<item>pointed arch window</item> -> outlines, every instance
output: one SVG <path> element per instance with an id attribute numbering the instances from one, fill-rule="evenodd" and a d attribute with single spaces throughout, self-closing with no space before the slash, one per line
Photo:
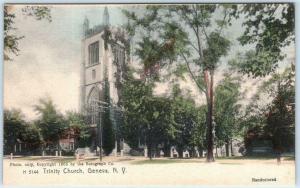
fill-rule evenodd
<path id="1" fill-rule="evenodd" d="M 99 41 L 97 41 L 93 43 L 88 46 L 89 58 L 89 65 L 98 64 L 99 62 Z"/>
<path id="2" fill-rule="evenodd" d="M 98 109 L 97 105 L 98 107 L 97 101 L 101 100 L 100 99 L 100 90 L 96 87 L 95 87 L 91 90 L 88 100 L 90 119 L 90 124 L 96 124 L 97 122 L 98 113 Z"/>

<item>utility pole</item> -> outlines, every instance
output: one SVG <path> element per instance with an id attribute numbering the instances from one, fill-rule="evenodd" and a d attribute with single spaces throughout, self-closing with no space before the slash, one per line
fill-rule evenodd
<path id="1" fill-rule="evenodd" d="M 99 157 L 100 161 L 102 161 L 103 155 L 102 151 L 103 149 L 103 131 L 102 120 L 102 116 L 101 116 L 104 111 L 109 109 L 108 103 L 98 100 L 96 100 L 92 101 L 97 103 L 96 108 L 97 106 L 98 117 L 97 130 L 98 140 L 99 138 L 98 142 L 98 146 L 100 151 L 99 152 Z"/>
<path id="2" fill-rule="evenodd" d="M 97 132 L 98 138 L 98 146 L 100 150 L 99 154 L 99 158 L 101 162 L 102 161 L 103 155 L 102 151 L 103 147 L 103 134 L 102 117 L 102 112 L 105 112 L 105 110 L 109 110 L 112 106 L 110 105 L 106 102 L 99 100 L 94 100 L 92 101 L 98 104 L 95 106 L 97 110 L 96 109 L 96 114 L 98 114 Z M 115 107 L 115 110 L 120 112 L 124 111 L 121 108 L 117 107 Z M 116 135 L 115 136 L 116 138 Z"/>
<path id="3" fill-rule="evenodd" d="M 99 118 L 98 125 L 99 123 L 98 127 L 98 131 L 99 143 L 100 152 L 99 150 L 99 156 L 101 162 L 102 160 L 102 134 L 103 136 L 102 131 L 102 125 L 101 118 L 102 120 L 101 114 L 102 110 L 103 109 L 99 108 L 100 109 L 98 113 Z"/>

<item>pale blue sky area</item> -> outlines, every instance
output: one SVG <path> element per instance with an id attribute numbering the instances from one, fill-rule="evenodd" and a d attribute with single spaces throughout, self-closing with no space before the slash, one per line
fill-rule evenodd
<path id="1" fill-rule="evenodd" d="M 35 117 L 32 106 L 37 102 L 40 97 L 49 96 L 53 99 L 59 109 L 63 111 L 68 110 L 77 110 L 79 98 L 79 82 L 81 54 L 81 50 L 82 22 L 86 16 L 90 21 L 90 27 L 100 24 L 102 24 L 104 7 L 103 5 L 51 5 L 51 9 L 52 23 L 45 20 L 38 21 L 31 17 L 22 16 L 22 5 L 14 5 L 11 10 L 16 14 L 15 25 L 16 29 L 15 34 L 26 37 L 19 41 L 20 55 L 13 58 L 13 62 L 6 62 L 4 66 L 4 108 L 20 108 L 30 118 Z M 108 7 L 111 25 L 119 25 L 123 23 L 124 17 L 121 12 L 121 6 L 114 5 Z"/>

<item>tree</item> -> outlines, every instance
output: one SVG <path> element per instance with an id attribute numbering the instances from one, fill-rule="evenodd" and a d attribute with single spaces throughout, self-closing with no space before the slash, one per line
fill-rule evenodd
<path id="1" fill-rule="evenodd" d="M 216 138 L 216 145 L 221 146 L 225 144 L 226 152 L 226 156 L 229 156 L 229 146 L 233 138 L 238 135 L 237 133 L 239 129 L 238 126 L 238 117 L 240 106 L 238 103 L 240 96 L 241 95 L 239 91 L 240 85 L 237 78 L 233 78 L 228 75 L 225 75 L 225 78 L 220 82 L 216 88 L 215 97 L 215 118 L 216 126 L 215 130 Z"/>
<path id="2" fill-rule="evenodd" d="M 40 148 L 40 147 L 42 144 L 42 137 L 40 131 L 38 127 L 35 123 L 31 122 L 28 122 L 26 127 L 23 133 L 22 132 L 23 142 L 26 143 L 26 151 L 30 152 L 30 154 L 32 154 L 36 152 L 39 152 Z"/>
<path id="3" fill-rule="evenodd" d="M 138 34 L 142 36 L 139 44 L 138 55 L 141 58 L 145 68 L 151 72 L 150 67 L 159 64 L 162 66 L 175 61 L 180 62 L 185 62 L 191 77 L 198 87 L 199 91 L 203 92 L 206 98 L 207 108 L 207 158 L 208 162 L 214 161 L 213 154 L 213 137 L 212 133 L 213 99 L 214 73 L 221 57 L 226 55 L 229 49 L 230 43 L 227 39 L 222 36 L 222 31 L 228 21 L 228 15 L 227 6 L 220 6 L 208 5 L 180 5 L 146 6 L 143 16 L 139 17 L 133 12 L 124 11 L 127 17 L 133 22 L 132 24 L 136 29 L 140 29 Z M 222 16 L 221 20 L 217 20 L 215 24 L 219 25 L 216 29 L 211 26 L 214 21 L 212 16 L 219 10 Z M 191 64 L 196 68 L 192 70 Z M 182 20 L 182 24 L 177 22 Z M 196 69 L 196 73 L 193 71 Z"/>
<path id="4" fill-rule="evenodd" d="M 263 77 L 270 74 L 272 78 L 265 82 L 258 93 L 254 98 L 259 99 L 259 95 L 263 94 L 267 95 L 273 99 L 273 104 L 266 104 L 262 107 L 253 102 L 248 108 L 244 121 L 240 124 L 249 128 L 245 129 L 254 132 L 255 134 L 265 138 L 271 138 L 276 148 L 284 137 L 288 138 L 290 145 L 292 145 L 293 135 L 293 110 L 289 110 L 293 105 L 289 106 L 287 101 L 291 101 L 294 97 L 291 91 L 293 89 L 282 88 L 282 80 L 288 80 L 281 78 L 287 76 L 291 78 L 295 77 L 292 68 L 285 71 L 285 76 L 274 73 L 280 63 L 285 57 L 284 48 L 289 47 L 295 43 L 295 14 L 294 3 L 276 4 L 246 4 L 233 7 L 232 15 L 238 19 L 240 16 L 243 20 L 244 32 L 239 39 L 241 45 L 251 45 L 255 46 L 255 50 L 250 50 L 243 53 L 239 53 L 237 58 L 240 61 L 234 60 L 230 63 L 242 73 L 254 77 Z M 251 140 L 246 136 L 245 142 L 246 148 Z M 291 119 L 285 123 L 282 122 L 288 115 Z M 282 90 L 287 89 L 287 93 Z M 286 132 L 281 131 L 286 129 Z"/>
<path id="5" fill-rule="evenodd" d="M 243 121 L 241 121 L 245 134 L 245 144 L 246 148 L 250 148 L 252 140 L 260 138 L 272 141 L 273 147 L 275 150 L 286 151 L 290 150 L 294 147 L 295 125 L 295 66 L 293 63 L 291 67 L 287 67 L 283 73 L 272 74 L 270 79 L 268 79 L 259 87 L 257 92 L 247 109 Z"/>
<path id="6" fill-rule="evenodd" d="M 59 141 L 60 137 L 64 132 L 67 128 L 67 124 L 62 114 L 58 111 L 50 98 L 41 98 L 38 104 L 34 106 L 35 111 L 39 114 L 39 118 L 36 122 L 37 126 L 40 128 L 42 137 L 45 144 L 51 147 L 56 146 L 59 148 Z"/>
<path id="7" fill-rule="evenodd" d="M 179 152 L 179 157 L 182 157 L 182 152 L 185 150 L 194 151 L 194 147 L 196 146 L 192 140 L 193 131 L 196 130 L 197 124 L 198 124 L 197 120 L 197 116 L 198 114 L 193 102 L 189 100 L 183 99 L 179 100 L 173 101 L 174 105 L 174 113 L 176 125 L 175 128 L 176 128 L 175 137 L 173 142 L 176 147 L 177 147 L 177 151 Z"/>
<path id="8" fill-rule="evenodd" d="M 148 149 L 148 155 L 151 160 L 153 158 L 154 154 L 158 152 L 158 145 L 161 144 L 167 145 L 169 141 L 174 139 L 175 135 L 174 117 L 172 101 L 166 98 L 153 96 L 153 83 L 145 84 L 145 80 L 137 80 L 132 78 L 126 81 L 123 88 L 124 118 L 124 124 L 122 132 L 129 145 L 133 148 L 138 148 L 139 143 L 145 143 Z"/>
<path id="9" fill-rule="evenodd" d="M 253 144 L 253 141 L 258 140 L 269 140 L 268 135 L 265 134 L 264 129 L 264 128 L 266 124 L 266 113 L 267 109 L 265 105 L 267 105 L 265 103 L 263 106 L 259 104 L 259 102 L 256 94 L 250 101 L 249 105 L 247 105 L 244 114 L 237 120 L 239 120 L 239 124 L 238 124 L 241 135 L 239 135 L 244 137 L 245 150 L 244 154 L 249 155 L 247 154 L 251 154 L 251 148 Z"/>
<path id="10" fill-rule="evenodd" d="M 142 112 L 145 116 L 144 123 L 144 127 L 143 127 L 145 134 L 146 138 L 146 142 L 149 153 L 149 158 L 152 159 L 153 155 L 157 149 L 159 144 L 167 144 L 168 140 L 174 139 L 175 135 L 175 115 L 172 108 L 172 101 L 166 98 L 162 97 L 152 97 L 150 98 L 146 98 L 145 104 L 142 107 Z"/>
<path id="11" fill-rule="evenodd" d="M 291 101 L 294 96 L 295 95 L 289 96 L 291 93 L 285 91 L 283 86 L 278 85 L 278 92 L 269 109 L 269 113 L 267 117 L 267 124 L 264 131 L 271 136 L 274 149 L 282 151 L 289 151 L 295 147 L 295 119 L 294 102 Z"/>
<path id="12" fill-rule="evenodd" d="M 19 50 L 18 45 L 18 41 L 23 38 L 25 38 L 22 36 L 17 36 L 13 34 L 11 34 L 11 31 L 15 29 L 13 26 L 14 22 L 15 14 L 9 13 L 9 7 L 5 6 L 4 7 L 4 60 L 11 60 L 11 58 L 9 54 L 12 53 L 15 55 L 18 55 Z"/>
<path id="13" fill-rule="evenodd" d="M 190 155 L 194 156 L 195 152 L 195 147 L 198 147 L 198 149 L 203 151 L 204 147 L 203 147 L 205 143 L 203 138 L 205 138 L 205 111 L 203 111 L 203 106 L 199 108 L 196 107 L 193 100 L 190 98 L 185 96 L 181 90 L 178 83 L 173 85 L 172 96 L 171 95 L 172 104 L 172 110 L 173 110 L 175 125 L 174 123 L 175 131 L 175 136 L 171 143 L 176 147 L 180 157 L 184 157 L 182 155 L 184 150 L 189 150 L 192 154 Z"/>
<path id="14" fill-rule="evenodd" d="M 278 66 L 278 63 L 286 56 L 283 53 L 283 48 L 294 43 L 295 37 L 295 9 L 293 3 L 288 3 L 282 4 L 278 3 L 258 4 L 245 4 L 232 6 L 233 10 L 230 15 L 232 15 L 236 18 L 242 18 L 245 30 L 241 37 L 239 37 L 240 44 L 245 45 L 255 45 L 255 50 L 250 50 L 243 54 L 239 54 L 237 59 L 241 60 L 241 61 L 234 63 L 242 73 L 250 75 L 254 77 L 265 76 L 275 71 Z"/>
<path id="15" fill-rule="evenodd" d="M 66 113 L 66 118 L 69 130 L 73 130 L 74 131 L 74 135 L 76 142 L 75 144 L 79 147 L 85 147 L 90 145 L 91 139 L 90 141 L 91 137 L 90 131 L 88 126 L 85 122 L 84 116 L 81 114 L 77 112 L 74 112 L 70 111 Z"/>
<path id="16" fill-rule="evenodd" d="M 192 135 L 190 141 L 190 145 L 194 147 L 195 146 L 196 146 L 199 152 L 200 157 L 203 157 L 203 152 L 206 148 L 206 135 L 205 137 L 206 131 L 206 127 L 207 129 L 206 123 L 206 119 L 207 107 L 204 105 L 203 105 L 197 108 L 197 122 L 196 126 L 192 130 Z"/>
<path id="17" fill-rule="evenodd" d="M 25 121 L 23 113 L 19 110 L 13 109 L 11 110 L 4 110 L 4 151 L 7 155 L 8 154 L 15 151 L 13 147 L 19 142 L 20 143 L 25 143 L 26 145 L 26 149 L 32 152 L 37 149 L 38 149 L 41 143 L 41 136 L 39 132 L 39 131 L 35 125 Z"/>
<path id="18" fill-rule="evenodd" d="M 25 37 L 23 36 L 18 36 L 13 33 L 13 31 L 17 29 L 14 27 L 15 19 L 15 15 L 12 11 L 12 6 L 4 6 L 4 60 L 12 60 L 11 56 L 12 54 L 17 56 L 20 50 L 19 47 L 19 41 Z M 51 10 L 49 7 L 43 6 L 26 6 L 22 9 L 23 15 L 28 16 L 32 16 L 37 20 L 47 19 L 50 23 L 52 19 L 51 16 Z"/>
<path id="19" fill-rule="evenodd" d="M 106 73 L 105 76 L 106 74 L 104 84 L 105 84 L 104 89 L 104 100 L 107 104 L 108 108 L 106 109 L 104 109 L 103 122 L 103 139 L 103 149 L 105 154 L 108 155 L 111 153 L 115 146 L 115 133 L 113 125 L 111 119 L 111 104 L 112 106 L 110 95 L 110 86 L 107 75 Z"/>
<path id="20" fill-rule="evenodd" d="M 146 103 L 145 102 L 146 98 L 151 97 L 152 93 L 152 88 L 150 85 L 146 85 L 140 80 L 136 80 L 133 78 L 129 78 L 131 79 L 126 80 L 124 84 L 122 93 L 123 97 L 124 117 L 124 125 L 122 128 L 122 135 L 124 135 L 124 138 L 128 143 L 131 148 L 138 148 L 138 145 L 139 141 L 144 141 L 143 139 L 145 134 L 142 129 L 144 125 L 143 116 L 144 116 L 141 112 L 142 105 Z"/>
<path id="21" fill-rule="evenodd" d="M 282 74 L 276 74 L 268 81 L 263 85 L 265 90 L 271 87 L 274 89 L 268 89 L 269 96 L 273 96 L 273 99 L 267 110 L 268 110 L 266 125 L 263 130 L 272 138 L 273 147 L 278 150 L 283 150 L 287 151 L 295 147 L 295 66 L 293 63 L 292 66 L 287 68 Z"/>
<path id="22" fill-rule="evenodd" d="M 17 139 L 20 139 L 21 137 L 21 133 L 23 132 L 25 125 L 24 117 L 21 113 L 21 111 L 15 110 L 4 110 L 4 143 L 6 147 L 5 148 L 9 147 L 10 146 L 14 146 L 17 141 Z M 14 149 L 10 149 L 11 151 Z"/>

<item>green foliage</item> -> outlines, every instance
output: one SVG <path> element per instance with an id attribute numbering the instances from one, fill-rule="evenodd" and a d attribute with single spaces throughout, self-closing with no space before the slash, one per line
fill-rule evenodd
<path id="1" fill-rule="evenodd" d="M 271 78 L 266 81 L 258 88 L 258 92 L 254 98 L 252 102 L 248 107 L 245 116 L 241 122 L 241 124 L 244 129 L 246 133 L 250 131 L 254 134 L 255 138 L 260 138 L 272 140 L 273 145 L 274 149 L 281 151 L 292 151 L 295 146 L 295 77 L 295 65 L 292 64 L 292 66 L 287 68 L 283 73 L 279 74 L 273 74 Z M 270 103 L 265 102 L 263 106 L 259 106 L 258 104 L 260 100 L 265 100 L 266 96 L 272 99 Z M 246 145 L 252 140 L 246 137 L 245 141 Z"/>
<path id="2" fill-rule="evenodd" d="M 15 15 L 16 14 L 12 13 L 12 9 L 9 4 L 9 6 L 4 6 L 4 60 L 12 60 L 11 56 L 12 54 L 17 56 L 20 50 L 19 47 L 19 41 L 25 37 L 23 36 L 18 36 L 14 34 L 13 35 L 13 31 L 17 29 L 15 28 L 14 27 L 15 19 Z M 51 10 L 49 7 L 43 6 L 26 6 L 26 7 L 22 9 L 23 15 L 28 16 L 35 17 L 37 21 L 38 20 L 46 19 L 50 22 L 52 21 L 51 16 Z"/>
<path id="3" fill-rule="evenodd" d="M 107 104 L 108 105 L 108 109 L 105 109 L 105 110 L 102 117 L 103 117 L 103 123 L 102 121 L 103 131 L 103 135 L 102 133 L 103 139 L 103 149 L 105 154 L 108 155 L 111 153 L 115 146 L 115 133 L 111 119 L 111 101 L 109 87 L 110 89 L 108 78 L 106 74 L 105 80 L 104 93 L 104 100 Z"/>
<path id="4" fill-rule="evenodd" d="M 238 125 L 238 117 L 240 106 L 238 103 L 241 95 L 239 91 L 240 85 L 237 78 L 233 78 L 227 75 L 225 77 L 217 87 L 215 93 L 215 116 L 216 128 L 215 126 L 217 143 L 220 146 L 226 143 L 228 144 L 231 139 L 238 135 L 239 128 Z"/>
<path id="5" fill-rule="evenodd" d="M 37 20 L 42 20 L 44 19 L 50 22 L 52 21 L 51 13 L 51 9 L 49 7 L 45 6 L 24 6 L 26 7 L 22 8 L 23 15 L 27 16 L 31 16 L 35 18 Z"/>
<path id="6" fill-rule="evenodd" d="M 165 63 L 167 62 L 170 64 L 177 60 L 180 56 L 182 54 L 190 55 L 188 48 L 186 48 L 189 43 L 188 38 L 188 32 L 183 29 L 180 24 L 176 21 L 170 21 L 161 26 L 162 31 L 159 36 L 161 41 L 163 41 L 162 46 L 160 50 L 162 54 L 163 58 L 162 58 Z"/>
<path id="7" fill-rule="evenodd" d="M 22 135 L 24 142 L 29 144 L 32 149 L 34 148 L 38 148 L 42 142 L 41 137 L 40 131 L 36 124 L 31 123 L 27 123 L 27 125 Z"/>
<path id="8" fill-rule="evenodd" d="M 151 83 L 146 85 L 144 81 L 131 79 L 125 82 L 124 89 L 123 97 L 124 101 L 124 124 L 122 132 L 125 138 L 125 139 L 132 148 L 137 148 L 139 143 L 143 143 L 147 145 L 148 149 L 150 152 L 149 157 L 151 158 L 154 151 L 157 148 L 158 144 L 166 143 L 171 139 L 175 138 L 175 126 L 174 118 L 175 114 L 173 112 L 172 105 L 172 101 L 166 98 L 162 97 L 156 97 L 152 95 L 153 85 Z"/>
<path id="9" fill-rule="evenodd" d="M 152 93 L 152 88 L 150 85 L 146 86 L 143 82 L 139 80 L 134 80 L 133 78 L 128 80 L 124 83 L 123 94 L 124 116 L 124 125 L 122 128 L 122 135 L 123 133 L 125 139 L 128 143 L 130 147 L 135 148 L 139 147 L 138 146 L 138 142 L 144 134 L 142 128 L 145 124 L 144 122 L 144 118 L 142 112 L 142 105 L 145 104 L 146 98 L 151 97 Z"/>
<path id="10" fill-rule="evenodd" d="M 194 81 L 200 86 L 197 82 L 197 76 L 203 76 L 203 70 L 214 70 L 217 66 L 219 59 L 223 56 L 227 55 L 231 43 L 226 38 L 222 36 L 222 28 L 225 26 L 227 12 L 227 8 L 222 8 L 224 16 L 220 27 L 211 31 L 209 28 L 213 21 L 212 17 L 218 7 L 215 5 L 172 5 L 156 6 L 150 5 L 144 8 L 142 16 L 138 16 L 137 12 L 123 11 L 130 21 L 130 25 L 129 30 L 136 35 L 139 40 L 137 43 L 136 55 L 141 59 L 145 69 L 149 69 L 158 64 L 162 67 L 170 64 L 174 62 L 179 62 L 183 60 L 187 65 L 186 71 L 190 73 Z M 196 65 L 199 72 L 193 72 L 190 67 L 190 64 Z M 201 86 L 201 91 L 205 91 L 204 90 Z M 178 22 L 178 20 L 183 22 Z"/>
<path id="11" fill-rule="evenodd" d="M 246 26 L 244 33 L 239 39 L 242 44 L 252 43 L 256 43 L 258 51 L 261 47 L 259 46 L 265 47 L 267 50 L 276 51 L 275 49 L 288 45 L 294 40 L 295 28 L 295 15 L 294 4 L 290 3 L 284 4 L 247 4 L 242 6 L 238 13 L 243 14 L 246 20 L 244 21 L 243 25 Z"/>
<path id="12" fill-rule="evenodd" d="M 182 151 L 186 149 L 192 151 L 193 151 L 196 146 L 199 149 L 205 149 L 205 141 L 206 125 L 205 127 L 206 119 L 206 114 L 205 105 L 198 108 L 195 105 L 193 100 L 184 98 L 180 90 L 176 86 L 173 88 L 172 113 L 174 114 L 175 128 L 175 136 L 171 143 L 176 146 L 180 156 L 182 155 Z"/>
<path id="13" fill-rule="evenodd" d="M 265 86 L 276 85 L 273 90 L 269 90 L 269 95 L 274 97 L 273 101 L 268 108 L 267 120 L 267 124 L 264 128 L 264 130 L 272 139 L 274 148 L 278 150 L 289 150 L 295 148 L 295 68 L 293 64 L 292 67 L 287 69 L 281 74 L 274 75 L 270 80 L 274 82 L 271 84 L 273 82 L 266 82 Z"/>
<path id="14" fill-rule="evenodd" d="M 90 131 L 88 126 L 85 122 L 84 116 L 81 114 L 77 112 L 70 111 L 66 113 L 66 120 L 68 125 L 68 129 L 74 131 L 74 135 L 76 142 L 76 143 L 78 146 L 79 147 L 86 147 L 90 145 L 91 140 L 91 136 Z"/>
<path id="15" fill-rule="evenodd" d="M 169 12 L 162 6 L 146 6 L 144 9 L 144 16 L 137 16 L 135 12 L 124 11 L 124 14 L 130 19 L 130 23 L 127 28 L 128 32 L 137 35 L 137 46 L 138 46 L 135 50 L 135 54 L 139 57 L 144 67 L 145 74 L 151 78 L 156 79 L 158 75 L 155 69 L 156 66 L 162 67 L 169 63 L 170 64 L 178 59 L 178 54 L 182 52 L 189 52 L 183 48 L 186 44 L 187 33 L 183 31 L 178 23 L 174 21 L 168 23 L 164 22 L 160 23 L 159 21 L 162 20 L 162 13 Z"/>
<path id="16" fill-rule="evenodd" d="M 295 84 L 295 64 L 292 63 L 290 67 L 285 68 L 285 70 L 281 73 L 272 74 L 272 77 L 264 82 L 258 89 L 258 94 L 262 93 L 266 93 L 270 95 L 271 97 L 275 97 L 279 88 L 278 89 L 278 84 L 285 87 L 287 90 L 287 92 L 290 92 L 294 90 Z M 292 92 L 290 96 L 294 96 L 292 94 Z"/>
<path id="17" fill-rule="evenodd" d="M 55 106 L 50 98 L 41 98 L 38 104 L 34 106 L 35 110 L 39 115 L 39 117 L 37 121 L 36 122 L 37 126 L 40 128 L 43 139 L 47 144 L 57 144 L 61 135 L 67 128 L 67 124 L 62 114 L 59 113 Z"/>
<path id="18" fill-rule="evenodd" d="M 255 50 L 247 52 L 241 62 L 239 62 L 240 66 L 238 66 L 239 70 L 244 73 L 256 77 L 268 75 L 273 72 L 278 67 L 278 63 L 285 57 L 282 53 L 282 48 L 289 45 L 295 41 L 295 15 L 294 4 L 290 3 L 284 4 L 246 4 L 235 7 L 235 10 L 233 14 L 236 18 L 243 17 L 244 19 L 243 25 L 245 29 L 244 34 L 238 39 L 242 45 L 252 44 L 255 45 Z"/>
<path id="19" fill-rule="evenodd" d="M 214 13 L 217 7 L 217 5 L 207 4 L 196 4 L 192 5 L 179 5 L 171 7 L 171 9 L 173 12 L 177 12 L 177 13 L 180 17 L 188 26 L 192 28 L 199 27 L 209 27 L 211 24 L 212 13 Z"/>
<path id="20" fill-rule="evenodd" d="M 27 149 L 29 148 L 33 150 L 38 148 L 40 146 L 41 142 L 41 136 L 39 133 L 39 129 L 33 124 L 31 124 L 25 121 L 24 116 L 20 110 L 13 109 L 11 110 L 4 110 L 4 153 L 9 153 L 14 151 L 13 147 L 14 147 L 15 144 L 20 143 L 26 143 L 27 145 Z"/>
<path id="21" fill-rule="evenodd" d="M 266 132 L 271 136 L 273 143 L 274 148 L 284 150 L 289 150 L 295 147 L 295 108 L 293 96 L 294 92 L 290 90 L 286 91 L 284 86 L 279 86 L 278 91 L 276 98 L 272 102 L 272 104 L 269 109 L 269 113 L 267 117 L 267 124 L 265 128 L 265 132 Z"/>
<path id="22" fill-rule="evenodd" d="M 188 5 L 168 5 L 156 6 L 150 5 L 145 8 L 141 16 L 139 16 L 134 12 L 125 11 L 125 15 L 130 19 L 133 27 L 129 27 L 131 32 L 134 27 L 134 34 L 141 39 L 139 42 L 138 55 L 147 72 L 149 68 L 154 67 L 158 64 L 161 66 L 168 65 L 174 62 L 185 62 L 188 73 L 196 84 L 201 92 L 204 92 L 207 100 L 208 116 L 207 114 L 208 139 L 209 161 L 211 161 L 213 148 L 211 126 L 213 104 L 208 101 L 212 101 L 213 96 L 212 89 L 214 71 L 217 67 L 221 57 L 227 55 L 231 43 L 222 34 L 222 30 L 226 25 L 228 12 L 226 6 L 221 7 L 223 19 L 217 21 L 218 28 L 211 27 L 212 23 L 215 23 L 213 17 L 217 9 L 219 9 L 216 5 L 204 4 L 200 5 L 194 4 Z M 190 116 L 190 114 L 186 114 L 183 116 Z M 153 75 L 150 72 L 150 79 Z M 186 124 L 191 126 L 191 123 Z M 203 79 L 205 74 L 205 79 Z"/>
<path id="23" fill-rule="evenodd" d="M 10 32 L 16 29 L 12 26 L 14 25 L 15 14 L 10 13 L 7 6 L 4 6 L 4 60 L 12 60 L 9 55 L 11 53 L 15 54 L 13 55 L 18 55 L 19 49 L 18 47 L 20 38 L 21 39 L 25 37 L 23 36 L 18 36 L 14 34 L 13 34 Z"/>
<path id="24" fill-rule="evenodd" d="M 185 54 L 190 57 L 190 62 L 195 64 L 201 68 L 200 70 L 206 70 L 204 69 L 214 70 L 217 66 L 220 57 L 227 55 L 228 50 L 229 52 L 230 43 L 227 39 L 222 36 L 222 30 L 228 21 L 226 17 L 228 13 L 226 8 L 222 8 L 215 5 L 210 5 L 183 5 L 173 6 L 175 7 L 170 9 L 172 10 L 174 19 L 178 18 L 186 24 L 180 26 L 180 30 L 185 34 L 184 42 L 185 46 L 182 46 L 182 48 L 190 49 L 191 52 Z M 221 10 L 221 20 L 217 19 L 217 20 L 211 19 L 217 10 Z M 220 26 L 216 29 L 210 29 L 211 25 L 215 23 Z M 177 54 L 182 56 L 185 53 Z"/>
<path id="25" fill-rule="evenodd" d="M 230 48 L 230 41 L 227 39 L 223 37 L 218 33 L 214 32 L 211 32 L 207 40 L 208 45 L 207 49 L 205 49 L 203 50 L 204 58 L 204 69 L 213 70 L 215 70 L 218 62 L 221 57 L 227 55 L 228 52 Z"/>
<path id="26" fill-rule="evenodd" d="M 37 119 L 29 122 L 24 120 L 24 116 L 20 110 L 13 109 L 11 110 L 4 110 L 4 152 L 8 154 L 11 152 L 14 152 L 14 145 L 18 143 L 22 143 L 22 152 L 29 152 L 33 154 L 41 149 L 42 144 L 46 144 L 46 146 L 51 147 L 57 147 L 58 139 L 64 136 L 68 131 L 72 131 L 74 134 L 74 136 L 76 147 L 82 147 L 89 146 L 91 141 L 89 127 L 85 123 L 84 116 L 79 113 L 70 111 L 66 113 L 65 119 L 55 108 L 51 100 L 46 98 L 40 100 L 40 104 L 36 105 L 35 108 L 41 116 Z M 26 148 L 24 147 L 26 143 Z"/>
<path id="27" fill-rule="evenodd" d="M 190 140 L 190 146 L 196 146 L 200 151 L 206 149 L 206 120 L 207 108 L 205 105 L 199 106 L 201 107 L 196 108 L 196 116 L 194 116 L 196 124 L 196 125 L 192 130 L 192 134 Z"/>
<path id="28" fill-rule="evenodd" d="M 280 52 L 276 52 L 260 51 L 256 52 L 255 50 L 248 50 L 244 55 L 240 54 L 238 54 L 237 58 L 240 61 L 234 60 L 231 61 L 230 65 L 237 68 L 240 72 L 245 73 L 254 77 L 265 76 L 275 71 L 278 66 L 278 60 L 282 60 L 282 58 L 278 58 Z"/>
<path id="29" fill-rule="evenodd" d="M 125 124 L 123 128 L 123 134 L 126 140 L 132 148 L 137 148 L 139 143 L 145 143 L 152 154 L 159 144 L 163 144 L 167 151 L 171 149 L 167 147 L 171 145 L 176 146 L 178 150 L 188 149 L 193 150 L 195 146 L 202 149 L 204 148 L 205 128 L 205 108 L 196 108 L 192 100 L 183 98 L 181 91 L 178 85 L 174 85 L 172 92 L 172 96 L 170 99 L 162 97 L 156 97 L 152 95 L 152 89 L 153 85 L 146 85 L 142 80 L 129 80 L 125 83 L 124 92 Z"/>
<path id="30" fill-rule="evenodd" d="M 161 57 L 160 53 L 162 53 L 156 49 L 159 49 L 160 45 L 156 40 L 151 40 L 150 37 L 145 37 L 147 36 L 143 37 L 141 42 L 138 42 L 138 46 L 135 54 L 141 59 L 145 69 L 148 69 L 155 65 L 157 63 L 158 63 Z"/>
<path id="31" fill-rule="evenodd" d="M 148 141 L 148 146 L 151 145 L 150 147 L 156 146 L 156 145 L 165 141 L 169 138 L 174 138 L 175 127 L 174 126 L 175 122 L 174 121 L 174 115 L 172 109 L 172 105 L 171 100 L 161 97 L 150 97 L 146 99 L 145 103 L 142 108 L 143 112 L 141 112 L 145 115 L 144 122 L 145 122 L 146 134 Z M 156 135 L 160 135 L 159 137 Z"/>
<path id="32" fill-rule="evenodd" d="M 26 122 L 25 122 L 23 114 L 21 114 L 21 111 L 13 109 L 14 110 L 4 110 L 4 138 L 5 142 L 8 142 L 8 144 L 16 142 L 16 140 L 22 138 L 21 133 L 23 132 Z"/>

